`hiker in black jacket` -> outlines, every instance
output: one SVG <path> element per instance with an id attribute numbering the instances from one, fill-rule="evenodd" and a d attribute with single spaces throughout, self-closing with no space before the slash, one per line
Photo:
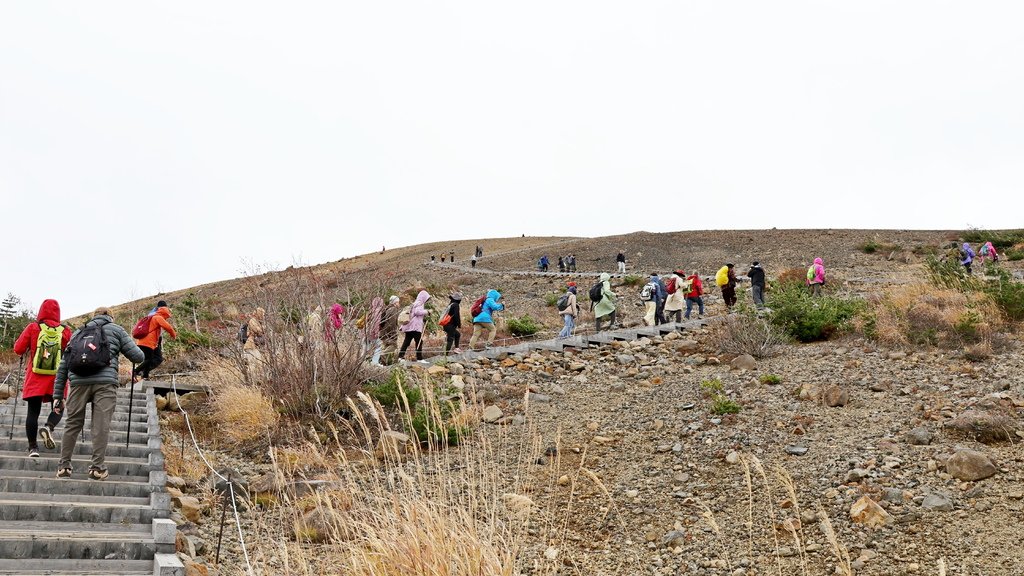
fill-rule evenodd
<path id="1" fill-rule="evenodd" d="M 748 270 L 747 275 L 751 282 L 753 302 L 758 309 L 764 308 L 764 294 L 766 287 L 766 279 L 764 269 L 760 266 L 758 261 L 754 261 L 750 269 Z"/>
<path id="2" fill-rule="evenodd" d="M 446 335 L 445 355 L 452 351 L 456 354 L 461 354 L 460 344 L 461 334 L 460 330 L 461 324 L 460 304 L 463 295 L 457 291 L 450 294 L 450 305 L 442 316 L 442 322 L 446 316 L 450 316 L 450 320 L 442 327 Z"/>

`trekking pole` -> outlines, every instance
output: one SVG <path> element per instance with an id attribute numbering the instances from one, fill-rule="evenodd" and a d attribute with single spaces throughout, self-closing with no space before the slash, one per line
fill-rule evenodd
<path id="1" fill-rule="evenodd" d="M 128 424 L 126 438 L 126 449 L 129 447 L 132 421 L 132 415 L 134 395 L 135 376 L 136 370 L 136 365 L 133 361 L 130 382 L 129 408 L 128 419 Z"/>
<path id="2" fill-rule="evenodd" d="M 11 425 L 9 433 L 9 441 L 13 439 L 13 432 L 15 423 L 18 401 L 18 397 L 20 386 L 16 386 L 14 397 L 14 408 L 12 412 Z M 21 375 L 23 368 L 24 360 L 25 356 L 23 355 L 19 357 L 19 367 L 18 371 Z M 17 385 L 17 378 L 15 382 Z"/>
<path id="3" fill-rule="evenodd" d="M 219 565 L 219 557 L 221 550 L 223 535 L 224 525 L 226 517 L 226 510 L 229 494 L 233 491 L 232 476 L 229 471 L 227 478 L 228 486 L 228 490 L 224 493 L 222 501 L 222 513 L 218 536 L 218 540 L 215 558 L 215 566 Z"/>

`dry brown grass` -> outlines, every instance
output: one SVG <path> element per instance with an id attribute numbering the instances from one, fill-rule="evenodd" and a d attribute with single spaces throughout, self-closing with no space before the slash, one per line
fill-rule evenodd
<path id="1" fill-rule="evenodd" d="M 220 386 L 213 395 L 213 416 L 220 424 L 221 437 L 229 443 L 238 446 L 264 440 L 270 431 L 277 427 L 280 416 L 269 399 L 258 389 L 238 382 Z"/>
<path id="2" fill-rule="evenodd" d="M 988 297 L 980 293 L 964 293 L 953 290 L 938 288 L 925 283 L 894 288 L 881 297 L 872 299 L 871 304 L 875 319 L 875 334 L 879 341 L 890 346 L 935 345 L 946 347 L 957 347 L 990 341 L 997 332 L 1004 327 L 999 310 Z"/>

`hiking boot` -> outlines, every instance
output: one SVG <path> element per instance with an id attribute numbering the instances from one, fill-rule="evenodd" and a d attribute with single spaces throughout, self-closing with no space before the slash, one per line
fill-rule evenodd
<path id="1" fill-rule="evenodd" d="M 49 450 L 55 449 L 56 445 L 52 437 L 51 432 L 47 426 L 44 426 L 40 431 L 40 435 L 43 441 L 44 446 Z"/>
<path id="2" fill-rule="evenodd" d="M 462 350 L 459 348 L 457 347 L 450 351 L 454 354 L 459 355 L 457 354 L 462 354 Z"/>
<path id="3" fill-rule="evenodd" d="M 88 475 L 90 479 L 97 480 L 102 480 L 106 479 L 109 475 L 108 471 L 95 468 L 90 468 Z"/>
<path id="4" fill-rule="evenodd" d="M 29 449 L 29 457 L 38 458 L 40 455 L 37 447 L 32 445 Z"/>
<path id="5" fill-rule="evenodd" d="M 67 478 L 71 477 L 72 473 L 72 467 L 61 467 L 57 469 L 56 478 Z"/>

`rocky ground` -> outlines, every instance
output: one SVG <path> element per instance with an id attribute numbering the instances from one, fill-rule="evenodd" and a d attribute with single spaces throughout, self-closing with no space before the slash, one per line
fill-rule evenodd
<path id="1" fill-rule="evenodd" d="M 525 549 L 525 574 L 703 574 L 833 574 L 848 564 L 854 574 L 1024 574 L 1019 525 L 1024 516 L 1024 424 L 1024 352 L 1013 334 L 1006 348 L 982 362 L 969 362 L 959 351 L 938 349 L 887 349 L 854 335 L 823 343 L 786 346 L 780 355 L 758 361 L 723 354 L 717 344 L 720 329 L 716 323 L 694 332 L 579 352 L 545 353 L 452 365 L 478 400 L 484 421 L 478 428 L 491 444 L 539 443 L 546 455 L 525 463 L 512 458 L 495 459 L 501 473 L 515 479 L 537 505 Z M 392 272 L 387 281 L 399 285 L 457 288 L 471 294 L 493 285 L 505 290 L 517 313 L 530 312 L 553 329 L 558 319 L 542 298 L 564 286 L 562 278 L 533 278 L 514 275 L 541 254 L 576 253 L 581 271 L 610 269 L 615 252 L 625 250 L 635 271 L 647 272 L 681 266 L 707 275 L 728 259 L 742 268 L 759 258 L 771 275 L 822 255 L 842 291 L 863 295 L 879 294 L 889 286 L 923 281 L 922 256 L 954 239 L 948 232 L 846 231 L 773 231 L 640 234 L 598 239 L 516 239 L 488 244 L 481 265 L 504 273 L 486 276 L 420 265 L 444 243 L 343 260 L 317 269 L 320 275 Z M 204 507 L 195 522 L 179 511 L 183 533 L 197 537 L 208 561 L 216 541 L 216 500 L 201 481 L 181 487 Z M 270 470 L 263 457 L 215 452 L 216 460 L 252 482 Z M 240 566 L 240 548 L 228 524 L 224 566 Z M 245 531 L 269 537 L 259 511 L 242 513 Z M 638 323 L 640 311 L 629 289 L 621 287 L 626 323 Z M 715 415 L 716 396 L 720 408 L 728 399 L 740 406 L 739 414 Z M 866 255 L 859 247 L 870 240 L 895 248 Z M 712 319 L 723 315 L 714 289 L 707 299 Z M 848 562 L 838 559 L 828 534 L 848 552 Z M 1019 274 L 1021 262 L 1003 264 Z M 777 375 L 779 383 L 762 382 L 766 375 Z M 704 384 L 720 380 L 720 392 Z"/>
<path id="2" fill-rule="evenodd" d="M 860 340 L 788 347 L 781 356 L 758 362 L 718 355 L 712 329 L 583 353 L 545 354 L 468 365 L 470 378 L 503 413 L 491 434 L 503 423 L 558 445 L 559 458 L 548 458 L 534 466 L 534 497 L 546 512 L 557 517 L 566 509 L 571 487 L 563 475 L 574 479 L 576 499 L 564 533 L 557 522 L 537 531 L 532 554 L 556 547 L 559 561 L 586 574 L 771 574 L 779 564 L 785 573 L 831 574 L 837 563 L 820 525 L 826 515 L 849 555 L 855 574 L 935 574 L 942 559 L 952 574 L 1022 574 L 1024 567 L 1018 524 L 1024 514 L 1023 430 L 1019 419 L 1024 403 L 1020 352 L 1009 353 L 984 364 L 971 364 L 954 354 L 932 351 L 912 353 L 880 350 Z M 716 416 L 702 382 L 717 379 L 742 409 L 737 415 Z M 766 471 L 770 490 L 755 469 L 749 490 L 743 468 L 756 457 Z M 865 496 L 873 501 L 863 524 L 851 517 L 851 508 Z M 594 482 L 576 473 L 581 465 L 594 472 L 611 496 L 607 498 Z M 778 468 L 792 476 L 795 500 L 778 481 Z M 521 398 L 526 388 L 536 391 L 527 413 Z M 704 505 L 713 515 L 721 534 L 703 517 Z M 781 376 L 780 384 L 762 384 L 761 375 Z M 796 527 L 802 543 L 797 544 L 786 527 Z M 752 515 L 753 539 L 746 525 Z"/>

